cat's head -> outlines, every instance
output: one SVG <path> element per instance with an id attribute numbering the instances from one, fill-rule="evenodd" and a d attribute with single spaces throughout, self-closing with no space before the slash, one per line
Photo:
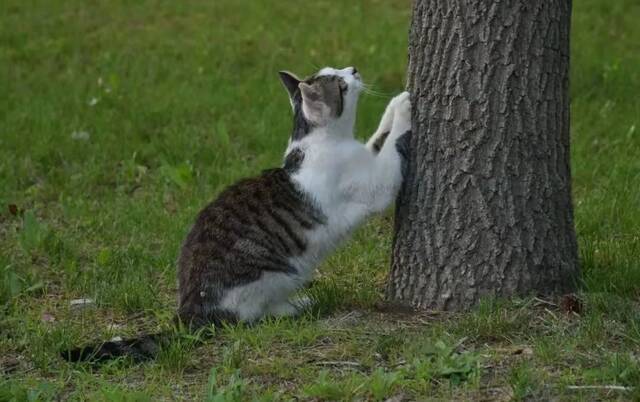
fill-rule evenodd
<path id="1" fill-rule="evenodd" d="M 359 95 L 363 87 L 360 75 L 354 66 L 341 69 L 327 67 L 322 69 L 317 73 L 303 80 L 299 79 L 296 75 L 287 71 L 280 71 L 280 78 L 286 89 L 294 112 L 294 129 L 291 140 L 297 140 L 308 134 L 315 128 L 327 128 L 351 134 L 355 120 L 356 108 Z"/>

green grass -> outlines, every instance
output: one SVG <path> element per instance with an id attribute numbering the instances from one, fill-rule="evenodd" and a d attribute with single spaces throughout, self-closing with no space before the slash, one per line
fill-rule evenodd
<path id="1" fill-rule="evenodd" d="M 181 241 L 198 210 L 227 184 L 279 163 L 290 126 L 289 104 L 276 75 L 281 68 L 307 75 L 323 65 L 355 65 L 376 89 L 391 96 L 403 88 L 410 7 L 407 1 L 308 2 L 303 6 L 289 2 L 208 1 L 188 2 L 96 2 L 76 1 L 30 2 L 7 0 L 0 8 L 0 400 L 50 400 L 147 401 L 166 399 L 221 401 L 315 399 L 456 399 L 547 400 L 640 399 L 640 106 L 640 5 L 634 0 L 583 0 L 574 2 L 571 79 L 573 192 L 584 279 L 580 294 L 585 306 L 580 316 L 565 313 L 551 300 L 485 300 L 473 313 L 408 315 L 377 311 L 388 265 L 392 217 L 388 214 L 363 227 L 349 244 L 326 262 L 312 292 L 322 307 L 297 320 L 275 320 L 253 327 L 222 328 L 202 347 L 185 336 L 165 348 L 154 362 L 137 365 L 118 360 L 99 369 L 60 361 L 58 350 L 90 340 L 157 330 L 168 325 L 175 307 L 175 261 Z M 359 110 L 358 133 L 363 138 L 373 130 L 388 98 L 364 97 Z M 630 391 L 570 390 L 569 385 L 619 385 L 636 388 Z M 71 299 L 91 298 L 96 302 L 81 308 L 70 306 Z"/>

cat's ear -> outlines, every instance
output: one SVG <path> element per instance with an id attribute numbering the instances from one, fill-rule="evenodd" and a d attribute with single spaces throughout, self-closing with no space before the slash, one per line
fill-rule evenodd
<path id="1" fill-rule="evenodd" d="M 298 87 L 301 81 L 296 75 L 288 71 L 283 70 L 279 72 L 280 79 L 288 93 L 290 98 L 292 99 L 294 94 Z"/>
<path id="2" fill-rule="evenodd" d="M 328 106 L 323 98 L 320 88 L 316 85 L 310 85 L 304 82 L 301 82 L 298 87 L 300 89 L 302 98 L 302 109 L 305 116 L 309 121 L 317 125 L 321 126 L 327 123 L 331 113 L 330 107 Z"/>

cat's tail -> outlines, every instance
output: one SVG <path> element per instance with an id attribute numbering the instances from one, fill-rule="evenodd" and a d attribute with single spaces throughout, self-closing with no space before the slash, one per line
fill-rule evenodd
<path id="1" fill-rule="evenodd" d="M 138 337 L 125 339 L 115 338 L 109 341 L 62 351 L 61 355 L 63 359 L 72 362 L 90 362 L 99 364 L 122 357 L 130 357 L 135 363 L 154 359 L 163 347 L 178 339 L 188 339 L 191 344 L 200 344 L 215 334 L 214 328 L 221 326 L 223 322 L 234 322 L 232 316 L 223 316 L 219 314 L 213 314 L 203 319 L 187 314 L 182 314 L 174 318 L 172 328 L 156 333 L 142 335 Z"/>
<path id="2" fill-rule="evenodd" d="M 132 359 L 136 362 L 141 362 L 155 358 L 162 346 L 168 344 L 171 340 L 179 335 L 174 331 L 164 331 L 159 333 L 143 335 L 139 337 L 126 339 L 121 339 L 115 338 L 109 341 L 96 344 L 79 347 L 63 351 L 61 353 L 62 358 L 71 362 L 84 362 L 101 363 L 122 357 L 127 357 Z"/>

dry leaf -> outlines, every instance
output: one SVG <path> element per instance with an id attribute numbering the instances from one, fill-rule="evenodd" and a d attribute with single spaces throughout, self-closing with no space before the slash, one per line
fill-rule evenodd
<path id="1" fill-rule="evenodd" d="M 576 294 L 570 293 L 572 294 L 566 294 L 561 297 L 560 304 L 560 309 L 566 314 L 574 313 L 579 315 L 582 314 L 584 306 L 582 301 Z"/>

